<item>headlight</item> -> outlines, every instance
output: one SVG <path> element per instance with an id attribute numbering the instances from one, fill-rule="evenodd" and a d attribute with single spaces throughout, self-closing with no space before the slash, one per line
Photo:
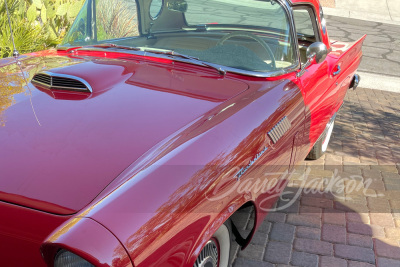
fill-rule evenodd
<path id="1" fill-rule="evenodd" d="M 55 258 L 54 267 L 93 267 L 95 266 L 91 264 L 85 260 L 78 256 L 68 251 L 63 249 L 58 252 Z"/>

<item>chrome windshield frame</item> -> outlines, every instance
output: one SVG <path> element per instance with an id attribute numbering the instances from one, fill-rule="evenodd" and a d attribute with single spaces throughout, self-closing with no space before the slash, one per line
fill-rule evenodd
<path id="1" fill-rule="evenodd" d="M 300 61 L 299 48 L 292 10 L 289 2 L 287 2 L 291 0 L 274 0 L 283 7 L 286 13 L 289 25 L 289 29 L 290 43 L 293 47 L 293 54 L 294 61 L 292 65 L 286 68 L 274 71 L 266 72 L 249 71 L 217 64 L 209 62 L 205 62 L 216 66 L 220 66 L 227 72 L 254 77 L 267 78 L 275 77 L 291 73 L 296 71 L 300 69 Z M 175 57 L 168 55 L 159 54 L 140 51 L 123 51 L 119 49 L 113 49 L 115 48 L 107 49 L 95 48 L 91 45 L 86 46 L 88 47 L 82 46 L 84 47 L 74 50 L 93 51 L 111 51 L 132 54 L 142 56 L 150 56 L 183 62 L 191 64 L 201 65 L 193 60 Z M 57 50 L 65 51 L 73 47 L 61 45 L 57 47 Z M 104 40 L 109 42 L 112 40 Z M 206 67 L 206 64 L 202 65 Z"/>

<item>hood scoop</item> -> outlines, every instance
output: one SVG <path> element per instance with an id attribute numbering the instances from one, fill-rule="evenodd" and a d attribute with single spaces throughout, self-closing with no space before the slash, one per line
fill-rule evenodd
<path id="1" fill-rule="evenodd" d="M 82 92 L 87 92 L 89 93 L 94 92 L 88 82 L 81 78 L 75 76 L 63 74 L 47 72 L 41 72 L 34 75 L 31 83 L 40 87 L 44 87 L 47 89 L 62 90 Z"/>

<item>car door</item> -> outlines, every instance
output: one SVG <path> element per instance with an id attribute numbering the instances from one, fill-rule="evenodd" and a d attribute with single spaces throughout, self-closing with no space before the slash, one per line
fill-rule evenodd
<path id="1" fill-rule="evenodd" d="M 330 73 L 333 69 L 333 61 L 326 59 L 321 64 L 314 64 L 307 68 L 307 70 L 298 80 L 301 86 L 306 107 L 306 132 L 309 132 L 309 143 L 314 144 L 323 132 L 332 115 L 333 107 L 337 99 L 336 92 L 337 92 L 336 77 Z M 309 5 L 302 5 L 294 7 L 293 11 L 299 46 L 302 67 L 307 62 L 306 53 L 307 49 L 310 44 L 321 41 L 321 35 L 319 29 L 318 21 L 313 8 Z"/>
<path id="2" fill-rule="evenodd" d="M 335 42 L 331 44 L 332 50 L 328 56 L 328 60 L 330 60 L 333 67 L 331 74 L 333 77 L 336 86 L 336 101 L 333 107 L 333 111 L 337 111 L 342 104 L 347 91 L 350 87 L 353 80 L 354 75 L 361 61 L 362 57 L 362 46 L 366 36 L 366 34 L 357 41 L 353 43 L 339 42 Z"/>

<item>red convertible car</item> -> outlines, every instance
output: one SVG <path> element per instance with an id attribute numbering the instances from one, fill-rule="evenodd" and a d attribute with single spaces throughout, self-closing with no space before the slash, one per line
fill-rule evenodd
<path id="1" fill-rule="evenodd" d="M 230 266 L 237 247 L 245 248 L 286 185 L 287 178 L 284 174 L 305 158 L 316 159 L 325 152 L 334 126 L 334 120 L 348 89 L 357 87 L 359 78 L 356 72 L 362 57 L 362 44 L 365 36 L 353 44 L 329 40 L 322 8 L 317 0 L 87 0 L 61 45 L 55 49 L 0 60 L 0 266 L 136 266 Z M 248 226 L 249 233 L 239 226 L 248 216 L 250 210 L 255 214 L 254 225 Z M 261 184 L 268 185 L 268 190 L 256 190 Z"/>

